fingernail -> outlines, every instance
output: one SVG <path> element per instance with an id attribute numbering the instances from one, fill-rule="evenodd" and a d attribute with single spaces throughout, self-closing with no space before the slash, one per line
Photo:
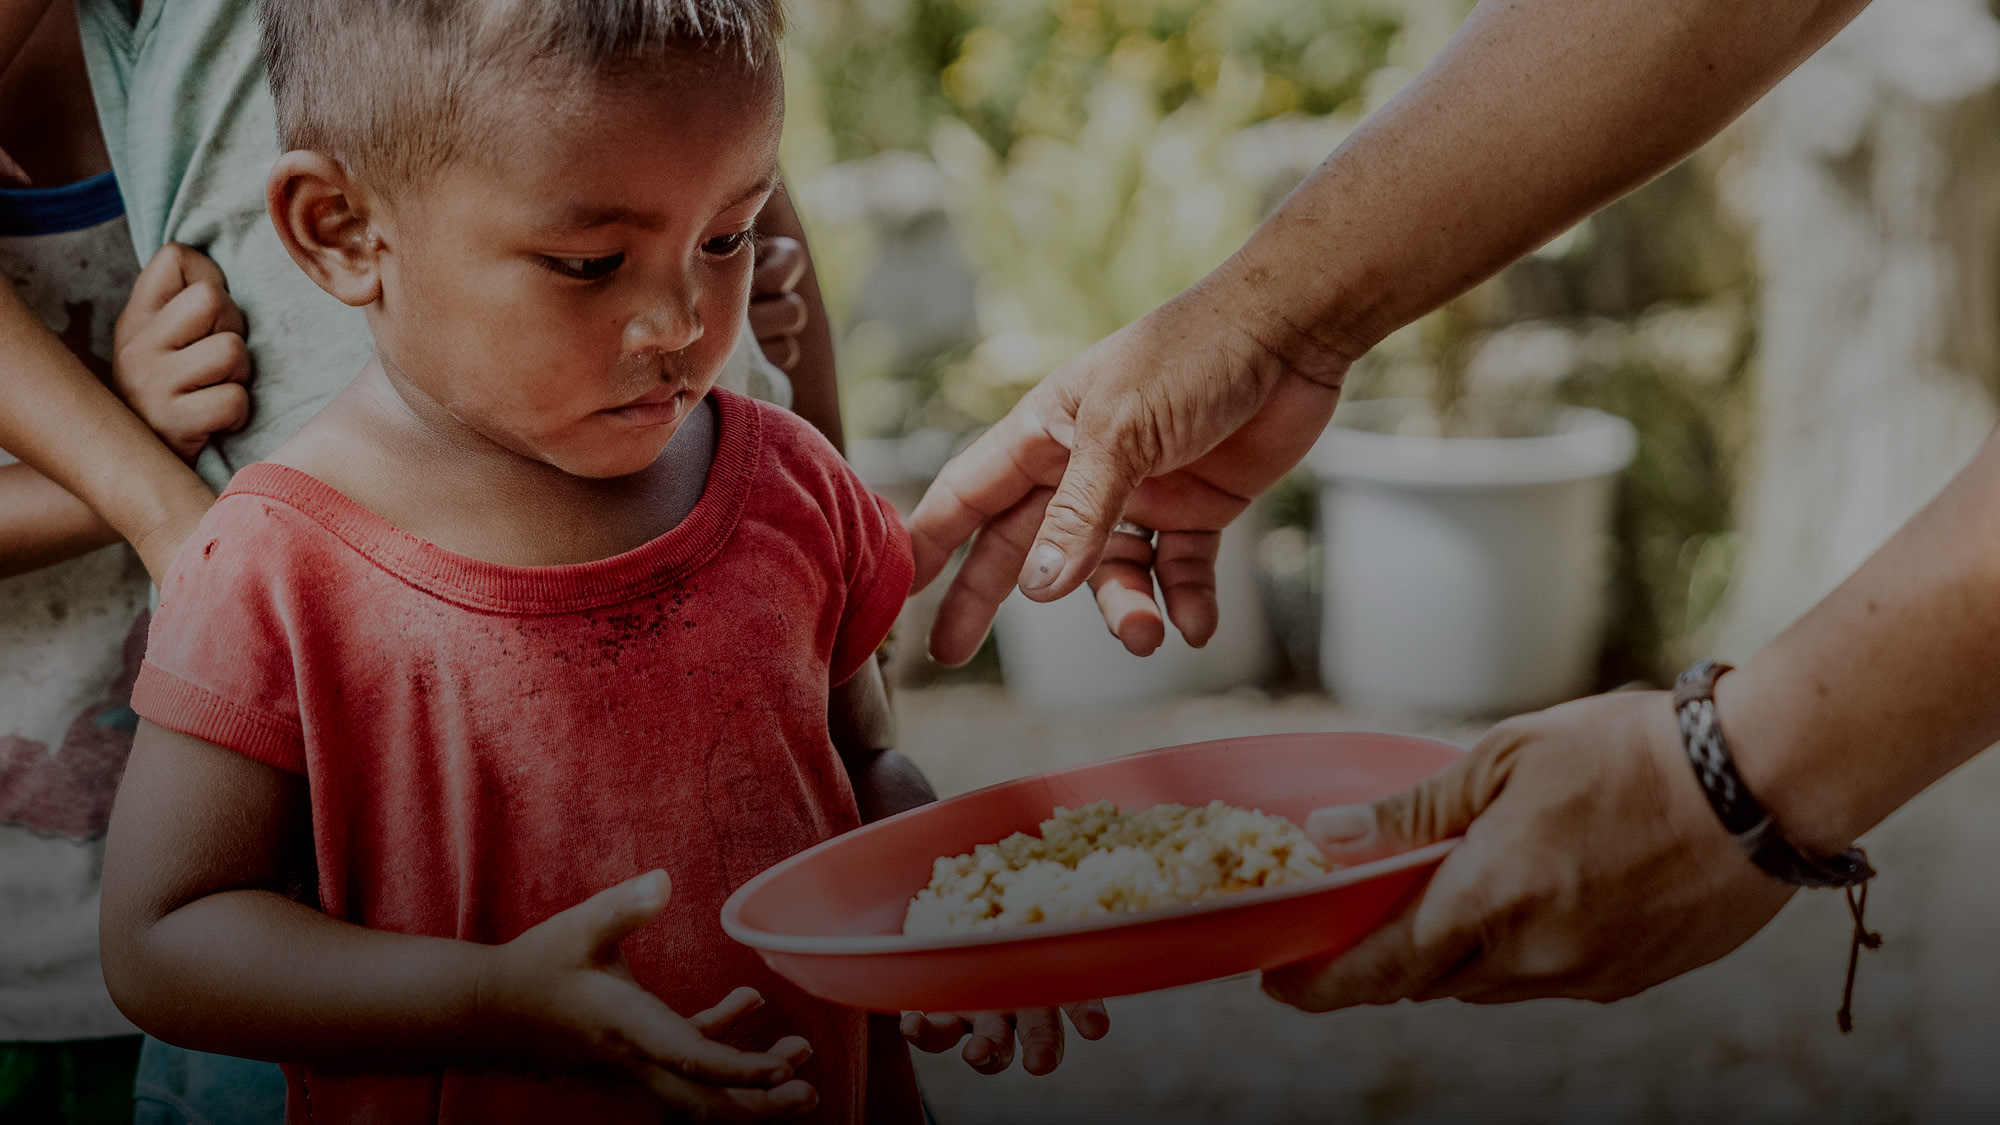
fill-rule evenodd
<path id="1" fill-rule="evenodd" d="M 992 1054 L 990 1044 L 985 1039 L 975 1038 L 966 1046 L 965 1057 L 968 1062 L 976 1065 L 985 1061 Z"/>
<path id="2" fill-rule="evenodd" d="M 1033 549 L 1021 573 L 1019 584 L 1023 590 L 1033 591 L 1045 588 L 1053 584 L 1061 574 L 1066 559 L 1060 548 L 1050 543 L 1041 543 Z"/>
<path id="3" fill-rule="evenodd" d="M 1356 842 L 1368 836 L 1374 829 L 1374 817 L 1372 807 L 1364 805 L 1350 805 L 1317 809 L 1309 815 L 1306 827 L 1309 835 L 1331 843 L 1344 844 Z"/>
<path id="4" fill-rule="evenodd" d="M 1053 1050 L 1045 1047 L 1038 1047 L 1027 1054 L 1023 1061 L 1024 1068 L 1035 1074 L 1044 1074 L 1054 1069 L 1056 1062 Z"/>

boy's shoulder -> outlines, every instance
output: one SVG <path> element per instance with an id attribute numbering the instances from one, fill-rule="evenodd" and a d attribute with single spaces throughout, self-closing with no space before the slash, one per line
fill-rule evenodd
<path id="1" fill-rule="evenodd" d="M 766 466 L 826 501 L 869 491 L 832 443 L 808 422 L 784 407 L 718 388 L 713 393 L 723 401 L 725 428 L 732 413 L 754 420 L 761 457 Z"/>
<path id="2" fill-rule="evenodd" d="M 169 570 L 162 592 L 163 597 L 196 574 L 204 584 L 256 574 L 266 583 L 275 575 L 307 576 L 323 574 L 344 555 L 359 558 L 359 547 L 343 529 L 342 508 L 353 504 L 326 485 L 298 470 L 268 462 L 257 462 L 238 471 L 181 548 Z"/>

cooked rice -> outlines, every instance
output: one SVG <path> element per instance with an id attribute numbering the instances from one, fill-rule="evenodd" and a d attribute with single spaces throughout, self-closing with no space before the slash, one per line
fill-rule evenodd
<path id="1" fill-rule="evenodd" d="M 1036 922 L 1074 920 L 1157 909 L 1249 889 L 1301 881 L 1327 870 L 1321 854 L 1299 827 L 1287 819 L 1214 801 L 1203 809 L 1167 803 L 1145 810 L 1121 811 L 1109 800 L 1074 809 L 1059 808 L 1040 827 L 1040 837 L 1017 833 L 997 843 L 979 845 L 969 854 L 936 859 L 930 884 L 909 903 L 903 932 L 914 937 L 991 930 Z"/>

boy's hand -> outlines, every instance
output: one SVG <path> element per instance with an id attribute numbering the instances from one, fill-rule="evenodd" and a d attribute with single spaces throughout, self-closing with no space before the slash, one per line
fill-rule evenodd
<path id="1" fill-rule="evenodd" d="M 1038 1008 L 1016 1012 L 963 1014 L 904 1012 L 900 1027 L 905 1038 L 919 1049 L 936 1055 L 950 1049 L 969 1034 L 962 1056 L 970 1067 L 984 1074 L 998 1074 L 1013 1062 L 1015 1034 L 1019 1034 L 1024 1069 L 1035 1076 L 1050 1073 L 1061 1063 L 1065 1039 L 1061 1016 L 1056 1008 Z M 1098 1040 L 1108 1032 L 1110 1021 L 1102 1000 L 1061 1006 L 1078 1034 L 1088 1040 Z"/>
<path id="2" fill-rule="evenodd" d="M 770 236 L 759 239 L 756 245 L 751 297 L 748 313 L 750 324 L 766 358 L 775 366 L 791 375 L 797 367 L 803 352 L 798 337 L 808 324 L 809 312 L 805 300 L 795 292 L 808 266 L 808 257 L 802 243 L 790 237 Z"/>
<path id="3" fill-rule="evenodd" d="M 688 1020 L 634 982 L 619 949 L 620 940 L 662 913 L 671 890 L 666 873 L 657 870 L 624 882 L 554 916 L 495 949 L 479 985 L 481 1021 L 492 1020 L 500 1036 L 525 1044 L 535 1056 L 559 1063 L 611 1064 L 638 1077 L 665 1103 L 700 1120 L 743 1121 L 785 1118 L 810 1110 L 818 1103 L 815 1089 L 791 1075 L 812 1053 L 804 1039 L 786 1036 L 763 1053 L 744 1052 L 708 1039 L 763 1003 L 756 991 L 741 987 L 717 1005 Z"/>
<path id="4" fill-rule="evenodd" d="M 164 244 L 138 276 L 130 298 L 115 327 L 113 374 L 116 393 L 184 460 L 192 463 L 214 433 L 238 431 L 248 421 L 250 361 L 245 341 L 246 319 L 229 295 L 222 272 L 208 257 L 182 244 Z"/>

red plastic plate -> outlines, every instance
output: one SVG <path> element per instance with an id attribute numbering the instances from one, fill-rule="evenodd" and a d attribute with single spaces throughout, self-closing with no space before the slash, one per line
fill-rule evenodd
<path id="1" fill-rule="evenodd" d="M 1463 750 L 1447 742 L 1407 735 L 1343 732 L 1248 737 L 1165 748 L 1010 781 L 891 817 L 815 846 L 764 871 L 737 890 L 722 907 L 721 922 L 729 936 L 755 949 L 773 970 L 818 997 L 854 1007 L 891 1012 L 1008 1010 L 1144 992 L 1270 968 L 1349 948 L 1390 918 L 1419 890 L 1455 840 L 1293 884 L 1233 894 L 1178 908 L 1082 922 L 1033 924 L 995 932 L 923 938 L 899 933 L 908 902 L 930 879 L 933 862 L 1020 831 L 1033 833 L 1054 808 L 1108 799 L 1130 809 L 1171 802 L 1198 807 L 1216 799 L 1301 821 L 1315 807 L 1372 800 L 1410 786 L 1456 759 Z"/>

